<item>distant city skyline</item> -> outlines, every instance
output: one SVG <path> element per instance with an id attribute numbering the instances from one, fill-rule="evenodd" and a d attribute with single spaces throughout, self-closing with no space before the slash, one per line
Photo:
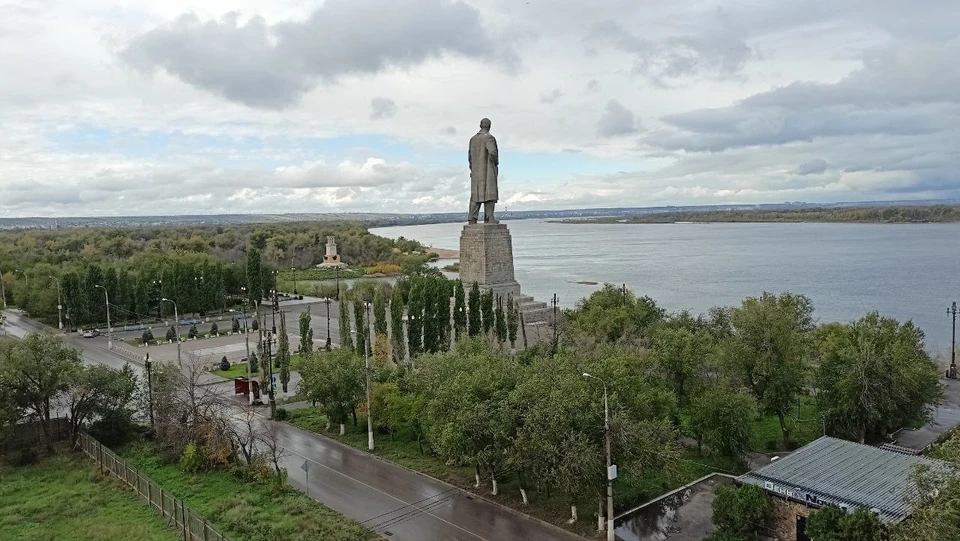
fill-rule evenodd
<path id="1" fill-rule="evenodd" d="M 902 2 L 840 0 L 758 1 L 743 5 L 623 0 L 531 0 L 328 0 L 324 1 L 182 0 L 161 3 L 91 0 L 52 4 L 14 0 L 0 6 L 0 66 L 6 74 L 0 87 L 0 218 L 365 212 L 388 213 L 466 212 L 469 187 L 465 145 L 482 117 L 490 117 L 501 149 L 500 209 L 525 210 L 810 202 L 960 199 L 960 33 L 960 3 L 949 0 L 916 0 L 905 11 Z"/>

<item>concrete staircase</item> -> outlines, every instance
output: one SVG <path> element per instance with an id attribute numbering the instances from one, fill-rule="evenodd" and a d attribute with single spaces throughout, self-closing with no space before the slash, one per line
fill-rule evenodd
<path id="1" fill-rule="evenodd" d="M 529 325 L 536 324 L 553 324 L 553 316 L 554 318 L 553 308 L 546 303 L 535 300 L 532 296 L 521 294 L 517 299 L 520 309 L 523 314 L 525 323 Z"/>

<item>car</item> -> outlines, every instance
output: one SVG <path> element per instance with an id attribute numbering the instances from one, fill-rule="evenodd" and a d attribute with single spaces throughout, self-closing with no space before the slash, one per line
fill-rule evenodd
<path id="1" fill-rule="evenodd" d="M 85 338 L 93 338 L 99 336 L 102 334 L 98 331 L 100 330 L 93 329 L 91 330 L 85 331 L 82 336 Z"/>

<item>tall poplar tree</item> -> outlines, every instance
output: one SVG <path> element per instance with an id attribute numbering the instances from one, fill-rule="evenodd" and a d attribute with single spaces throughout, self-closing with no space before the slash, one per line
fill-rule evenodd
<path id="1" fill-rule="evenodd" d="M 423 323 L 424 311 L 423 286 L 422 279 L 418 278 L 414 278 L 411 283 L 409 295 L 407 332 L 408 336 L 408 350 L 411 358 L 416 357 L 423 349 Z"/>
<path id="2" fill-rule="evenodd" d="M 338 319 L 340 339 L 340 346 L 353 350 L 353 343 L 351 333 L 351 326 L 349 310 L 349 302 L 347 299 L 345 288 L 341 288 L 339 294 L 340 300 L 338 301 L 339 309 L 339 319 Z"/>
<path id="3" fill-rule="evenodd" d="M 302 312 L 299 318 L 300 344 L 300 352 L 302 356 L 307 356 L 311 354 L 313 350 L 313 331 L 311 327 L 311 322 L 312 318 L 309 306 L 306 311 Z"/>
<path id="4" fill-rule="evenodd" d="M 480 335 L 482 325 L 480 303 L 481 305 L 481 293 L 477 282 L 473 282 L 468 301 L 469 310 L 468 311 L 468 335 L 474 337 Z"/>
<path id="5" fill-rule="evenodd" d="M 495 321 L 493 298 L 493 290 L 489 290 L 481 293 L 481 311 L 482 327 L 484 335 L 488 335 L 493 329 Z"/>
<path id="6" fill-rule="evenodd" d="M 495 323 L 494 330 L 497 341 L 501 346 L 506 342 L 508 332 L 502 297 L 497 296 L 496 300 L 495 319 Z"/>
<path id="7" fill-rule="evenodd" d="M 437 280 L 431 277 L 423 280 L 424 285 L 423 296 L 424 301 L 423 312 L 423 348 L 425 352 L 434 353 L 439 350 L 439 335 L 437 315 L 439 300 Z"/>
<path id="8" fill-rule="evenodd" d="M 404 334 L 404 323 L 403 319 L 404 313 L 404 304 L 402 292 L 400 287 L 394 287 L 390 303 L 391 319 L 391 330 L 393 357 L 395 363 L 399 364 L 405 357 L 406 346 Z"/>
<path id="9" fill-rule="evenodd" d="M 289 338 L 286 330 L 285 321 L 285 312 L 281 311 L 280 314 L 281 318 L 280 325 L 281 323 L 278 341 L 278 348 L 276 356 L 276 363 L 280 370 L 280 380 L 284 394 L 288 392 L 288 384 L 290 380 L 290 353 Z"/>
<path id="10" fill-rule="evenodd" d="M 508 296 L 507 319 L 508 338 L 510 343 L 511 348 L 515 348 L 515 345 L 518 333 L 519 321 L 519 308 L 516 302 L 512 296 Z"/>
<path id="11" fill-rule="evenodd" d="M 260 251 L 255 247 L 252 246 L 248 248 L 246 266 L 247 291 L 249 303 L 255 306 L 262 300 L 263 282 L 263 271 Z"/>
<path id="12" fill-rule="evenodd" d="M 359 297 L 353 301 L 353 307 L 356 331 L 356 341 L 355 346 L 357 354 L 363 356 L 366 351 L 367 338 L 368 330 L 365 322 L 364 303 L 360 300 Z"/>
<path id="13" fill-rule="evenodd" d="M 458 339 L 464 335 L 467 329 L 467 320 L 464 285 L 459 279 L 454 282 L 454 295 L 455 299 L 453 316 L 454 320 L 454 324 L 455 338 Z"/>

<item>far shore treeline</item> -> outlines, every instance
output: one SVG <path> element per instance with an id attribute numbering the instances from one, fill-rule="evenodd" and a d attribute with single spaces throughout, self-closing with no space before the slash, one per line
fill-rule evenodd
<path id="1" fill-rule="evenodd" d="M 840 207 L 773 210 L 728 210 L 661 212 L 635 215 L 630 217 L 610 217 L 574 220 L 565 220 L 561 223 L 661 223 L 694 222 L 703 223 L 716 222 L 737 223 L 784 222 L 788 223 L 811 222 L 838 223 L 947 223 L 960 222 L 960 205 L 931 205 L 925 206 Z"/>
<path id="2" fill-rule="evenodd" d="M 220 226 L 157 227 L 0 231 L 0 270 L 7 304 L 12 304 L 48 322 L 57 323 L 58 281 L 67 328 L 106 323 L 104 292 L 94 286 L 103 285 L 108 291 L 114 322 L 140 322 L 174 314 L 170 303 L 159 303 L 163 297 L 177 300 L 180 314 L 219 312 L 252 295 L 247 292 L 250 256 L 254 254 L 262 278 L 255 281 L 267 297 L 278 278 L 282 289 L 292 277 L 289 269 L 311 269 L 323 260 L 327 236 L 335 236 L 342 259 L 352 267 L 343 271 L 341 278 L 362 275 L 366 266 L 372 269 L 418 267 L 431 257 L 419 242 L 402 238 L 389 239 L 371 234 L 364 224 L 348 222 L 300 222 L 277 224 L 252 224 Z M 301 270 L 299 279 L 312 279 L 317 272 Z"/>

